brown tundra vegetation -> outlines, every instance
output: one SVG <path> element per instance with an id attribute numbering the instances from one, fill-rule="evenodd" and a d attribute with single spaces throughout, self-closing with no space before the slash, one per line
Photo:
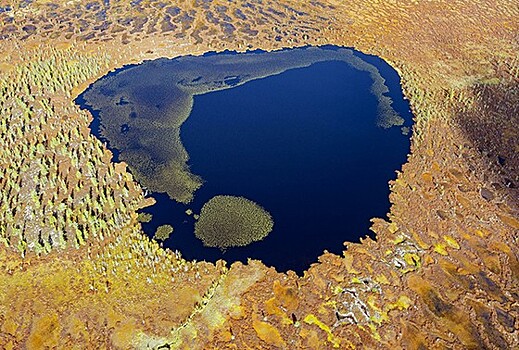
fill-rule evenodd
<path id="1" fill-rule="evenodd" d="M 0 6 L 0 276 L 0 349 L 86 348 L 253 349 L 515 349 L 519 348 L 519 36 L 519 8 L 513 0 L 363 1 L 359 0 L 165 1 L 34 1 Z M 92 117 L 72 102 L 93 81 L 119 67 L 150 59 L 225 50 L 271 49 L 324 44 L 347 46 L 384 58 L 400 73 L 403 90 L 415 117 L 411 154 L 395 180 L 390 183 L 392 208 L 386 219 L 372 219 L 377 241 L 366 239 L 360 244 L 348 244 L 341 256 L 325 252 L 301 277 L 291 272 L 281 274 L 257 261 L 231 264 L 185 261 L 179 252 L 167 251 L 143 235 L 136 210 L 151 204 L 123 163 L 111 163 L 111 153 L 87 129 Z"/>

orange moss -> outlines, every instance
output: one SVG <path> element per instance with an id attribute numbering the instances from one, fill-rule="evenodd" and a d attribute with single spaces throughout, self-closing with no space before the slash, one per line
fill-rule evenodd
<path id="1" fill-rule="evenodd" d="M 60 338 L 61 326 L 59 322 L 57 314 L 54 313 L 45 315 L 36 320 L 27 341 L 26 345 L 28 349 L 35 349 L 52 348 L 57 347 L 60 342 Z"/>
<path id="2" fill-rule="evenodd" d="M 130 348 L 133 340 L 136 337 L 138 328 L 136 326 L 133 321 L 125 321 L 125 322 L 118 324 L 113 333 L 111 340 L 116 347 L 121 348 Z"/>
<path id="3" fill-rule="evenodd" d="M 446 331 L 452 332 L 462 344 L 468 348 L 475 349 L 482 345 L 478 339 L 477 331 L 472 323 L 466 317 L 462 311 L 458 307 L 443 300 L 438 291 L 433 288 L 429 282 L 416 275 L 412 275 L 408 280 L 408 285 L 413 291 L 417 293 L 431 313 L 440 320 L 438 323 Z"/>
<path id="4" fill-rule="evenodd" d="M 173 32 L 162 32 L 161 25 L 167 10 L 147 1 L 140 11 L 127 2 L 110 2 L 104 23 L 96 23 L 98 17 L 83 9 L 87 1 L 76 1 L 71 5 L 55 1 L 60 20 L 43 20 L 50 12 L 45 0 L 30 2 L 0 28 L 9 38 L 0 41 L 1 118 L 0 189 L 0 347 L 6 349 L 57 344 L 61 348 L 114 346 L 129 347 L 134 335 L 145 334 L 155 340 L 186 323 L 183 348 L 216 348 L 232 333 L 228 348 L 242 349 L 275 346 L 261 341 L 260 335 L 282 347 L 322 349 L 331 347 L 326 326 L 343 348 L 355 345 L 359 348 L 519 348 L 518 331 L 513 322 L 519 317 L 513 305 L 519 282 L 519 262 L 515 238 L 519 225 L 517 207 L 517 143 L 518 67 L 516 38 L 519 28 L 517 8 L 504 1 L 347 1 L 282 1 L 255 3 L 256 10 L 246 9 L 239 2 L 225 3 L 237 29 L 233 39 L 223 40 L 220 26 L 206 23 L 206 9 L 189 2 L 178 2 L 179 9 L 196 20 Z M 374 220 L 378 242 L 349 243 L 344 258 L 327 253 L 301 277 L 271 271 L 259 264 L 230 268 L 235 277 L 219 281 L 219 269 L 208 263 L 189 264 L 146 240 L 139 230 L 135 210 L 151 203 L 123 167 L 110 164 L 111 152 L 88 133 L 91 117 L 72 104 L 73 95 L 110 70 L 143 60 L 226 49 L 271 49 L 317 43 L 347 45 L 384 58 L 399 72 L 405 96 L 409 98 L 415 118 L 411 154 L 391 186 L 391 221 Z M 285 316 L 253 320 L 252 311 L 262 305 L 273 314 L 285 313 L 285 305 L 294 308 L 296 316 L 317 314 L 319 319 L 287 325 Z M 67 33 L 58 27 L 67 21 L 86 30 Z M 248 19 L 236 22 L 232 11 L 241 6 Z M 50 232 L 62 234 L 68 241 L 49 243 Z M 29 23 L 39 27 L 28 39 L 22 28 Z M 418 265 L 423 265 L 402 276 L 403 265 Z M 205 3 L 215 14 L 221 0 Z M 297 307 L 291 293 L 285 293 L 285 285 L 297 291 Z M 209 26 L 207 31 L 194 33 L 200 23 Z M 196 44 L 189 38 L 197 34 L 201 41 Z M 85 233 L 74 228 L 82 221 Z M 276 295 L 273 281 L 281 281 Z M 43 186 L 39 200 L 36 183 Z M 138 22 L 144 18 L 148 20 L 141 29 Z M 0 22 L 11 14 L 2 12 Z M 50 217 L 57 210 L 59 220 Z M 213 334 L 207 329 L 219 326 Z"/>
<path id="5" fill-rule="evenodd" d="M 253 327 L 258 337 L 263 341 L 272 346 L 276 347 L 285 348 L 287 343 L 282 339 L 280 333 L 275 327 L 270 324 L 266 322 L 260 321 L 256 319 L 253 319 Z"/>

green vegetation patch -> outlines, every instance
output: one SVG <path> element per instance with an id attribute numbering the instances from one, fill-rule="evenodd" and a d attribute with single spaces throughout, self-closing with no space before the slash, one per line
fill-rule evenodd
<path id="1" fill-rule="evenodd" d="M 167 240 L 173 232 L 174 230 L 172 226 L 168 225 L 163 225 L 158 227 L 154 235 L 154 239 L 158 240 L 163 241 Z"/>
<path id="2" fill-rule="evenodd" d="M 227 196 L 216 196 L 206 202 L 202 208 L 199 219 L 195 224 L 195 233 L 196 237 L 202 240 L 205 246 L 224 248 L 241 246 L 245 246 L 253 242 L 262 240 L 272 231 L 274 223 L 270 214 L 266 210 L 256 203 L 243 197 Z"/>
<path id="3" fill-rule="evenodd" d="M 142 212 L 138 214 L 137 220 L 142 223 L 148 223 L 152 221 L 153 215 L 149 213 Z"/>

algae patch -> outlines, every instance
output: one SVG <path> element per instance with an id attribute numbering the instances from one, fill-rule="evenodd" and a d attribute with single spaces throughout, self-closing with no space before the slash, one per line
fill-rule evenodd
<path id="1" fill-rule="evenodd" d="M 202 206 L 199 220 L 195 223 L 195 234 L 197 238 L 201 239 L 206 246 L 224 248 L 241 246 L 245 246 L 253 242 L 262 240 L 272 231 L 274 223 L 270 214 L 260 206 L 254 202 L 243 197 L 227 196 L 215 196 Z"/>

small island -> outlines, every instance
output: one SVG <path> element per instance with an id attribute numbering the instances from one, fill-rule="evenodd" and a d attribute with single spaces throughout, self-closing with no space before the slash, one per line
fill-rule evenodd
<path id="1" fill-rule="evenodd" d="M 199 219 L 195 225 L 195 233 L 196 237 L 202 240 L 205 246 L 214 247 L 218 247 L 223 249 L 231 247 L 245 246 L 253 242 L 262 240 L 272 231 L 274 223 L 270 214 L 260 206 L 254 202 L 243 197 L 227 196 L 223 196 L 219 195 L 212 198 L 202 207 Z"/>
<path id="2" fill-rule="evenodd" d="M 170 225 L 161 225 L 163 226 L 159 226 L 156 231 L 154 237 L 155 240 L 164 241 L 168 239 L 173 232 L 174 230 L 172 226 Z"/>

